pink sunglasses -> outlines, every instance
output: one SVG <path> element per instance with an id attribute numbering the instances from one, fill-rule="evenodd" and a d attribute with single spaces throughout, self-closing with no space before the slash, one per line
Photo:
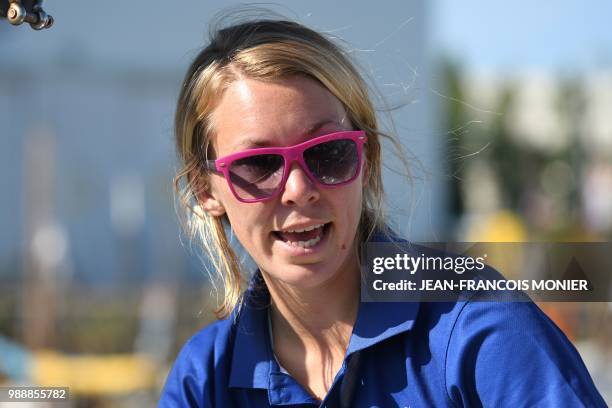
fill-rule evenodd
<path id="1" fill-rule="evenodd" d="M 288 177 L 292 163 L 296 160 L 309 178 L 315 185 L 323 187 L 338 187 L 348 184 L 357 178 L 361 169 L 363 146 L 367 139 L 365 131 L 343 131 L 317 137 L 297 145 L 286 147 L 276 147 L 251 149 L 236 153 L 214 160 L 206 160 L 206 168 L 223 174 L 232 192 L 239 201 L 249 203 L 264 201 L 274 198 L 283 190 Z"/>

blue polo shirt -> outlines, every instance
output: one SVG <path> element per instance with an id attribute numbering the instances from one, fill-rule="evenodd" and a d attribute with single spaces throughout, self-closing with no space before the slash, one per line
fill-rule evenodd
<path id="1" fill-rule="evenodd" d="M 533 302 L 480 302 L 477 293 L 466 301 L 441 303 L 360 303 L 357 318 L 343 364 L 324 400 L 318 401 L 280 367 L 273 353 L 268 326 L 269 294 L 258 271 L 252 280 L 240 312 L 235 311 L 229 318 L 212 324 L 192 337 L 182 349 L 169 375 L 158 407 L 268 407 L 272 406 L 331 407 L 606 407 L 605 403 L 595 387 L 577 351 L 564 335 Z"/>

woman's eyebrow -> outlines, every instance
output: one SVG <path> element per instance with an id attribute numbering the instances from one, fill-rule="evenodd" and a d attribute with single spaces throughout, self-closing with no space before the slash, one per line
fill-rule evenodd
<path id="1" fill-rule="evenodd" d="M 325 126 L 329 124 L 335 124 L 339 126 L 341 126 L 341 124 L 338 120 L 334 119 L 324 119 L 318 122 L 317 122 L 309 128 L 307 130 L 304 134 L 305 135 L 310 135 L 316 132 Z"/>
<path id="2" fill-rule="evenodd" d="M 275 144 L 271 144 L 269 140 L 247 137 L 239 142 L 234 148 L 238 150 L 239 149 L 247 149 L 267 147 L 274 145 Z M 313 134 L 318 131 L 325 126 L 330 124 L 334 124 L 341 128 L 341 123 L 336 119 L 324 119 L 317 122 L 311 126 L 304 132 L 303 132 L 302 136 L 308 136 Z"/>
<path id="3" fill-rule="evenodd" d="M 249 149 L 254 148 L 269 147 L 270 145 L 269 141 L 265 140 L 258 140 L 254 138 L 248 138 L 239 142 L 235 147 L 237 149 Z"/>

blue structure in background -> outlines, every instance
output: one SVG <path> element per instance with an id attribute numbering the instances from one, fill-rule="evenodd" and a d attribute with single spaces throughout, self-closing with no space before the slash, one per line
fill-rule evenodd
<path id="1" fill-rule="evenodd" d="M 103 3 L 48 2 L 47 9 L 56 19 L 54 27 L 41 32 L 0 22 L 0 172 L 0 282 L 16 279 L 21 272 L 23 253 L 37 253 L 60 275 L 79 282 L 105 284 L 139 281 L 152 276 L 202 279 L 201 264 L 180 245 L 179 228 L 172 199 L 172 179 L 175 169 L 172 124 L 175 100 L 186 66 L 207 37 L 207 24 L 219 9 L 206 2 L 188 1 L 178 7 L 159 1 L 136 5 L 129 2 L 113 8 Z M 428 18 L 426 2 L 391 1 L 374 9 L 370 1 L 331 3 L 318 0 L 306 3 L 291 1 L 276 10 L 317 29 L 345 39 L 352 54 L 389 105 L 406 105 L 393 114 L 398 135 L 425 167 L 430 177 L 410 191 L 405 180 L 389 171 L 384 177 L 391 204 L 391 214 L 404 233 L 414 239 L 434 239 L 444 232 L 446 214 L 443 177 L 444 141 L 434 124 L 435 107 L 429 92 L 432 67 L 428 55 Z M 400 167 L 389 159 L 385 163 L 395 170 Z"/>

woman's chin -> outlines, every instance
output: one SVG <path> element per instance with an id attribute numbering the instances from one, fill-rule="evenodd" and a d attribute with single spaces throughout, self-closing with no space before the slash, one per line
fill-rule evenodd
<path id="1" fill-rule="evenodd" d="M 317 243 L 307 248 L 299 247 L 292 243 L 285 242 L 275 236 L 272 237 L 272 256 L 267 263 L 270 268 L 265 268 L 269 277 L 282 284 L 297 289 L 311 289 L 319 287 L 332 280 L 336 274 L 341 273 L 340 269 L 346 262 L 346 257 L 350 255 L 346 252 L 347 245 L 341 245 L 335 240 L 336 236 L 333 223 L 328 223 L 324 228 L 321 238 Z"/>
<path id="2" fill-rule="evenodd" d="M 325 265 L 320 263 L 316 264 L 299 265 L 291 264 L 279 264 L 265 274 L 276 283 L 295 290 L 304 290 L 316 288 L 323 285 L 333 277 L 334 269 L 332 265 Z"/>

